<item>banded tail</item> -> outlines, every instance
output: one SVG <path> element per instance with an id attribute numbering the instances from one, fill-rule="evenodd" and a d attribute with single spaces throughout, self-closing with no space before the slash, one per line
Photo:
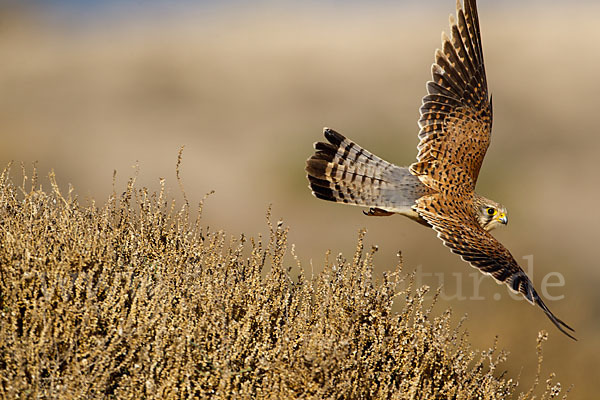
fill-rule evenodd
<path id="1" fill-rule="evenodd" d="M 372 154 L 332 129 L 324 128 L 324 135 L 328 142 L 317 142 L 314 146 L 316 150 L 315 154 L 307 160 L 306 171 L 308 175 L 309 185 L 315 197 L 325 200 L 342 203 L 373 208 L 375 213 L 370 215 L 389 215 L 384 212 L 404 214 L 411 217 L 415 214 L 412 208 L 416 199 L 428 193 L 429 189 L 422 184 L 417 177 L 413 176 L 406 167 L 400 167 L 390 163 Z"/>

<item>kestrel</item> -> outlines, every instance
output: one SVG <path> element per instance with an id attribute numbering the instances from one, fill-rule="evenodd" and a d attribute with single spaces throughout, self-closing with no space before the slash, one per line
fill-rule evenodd
<path id="1" fill-rule="evenodd" d="M 534 288 L 532 283 L 507 249 L 488 232 L 492 229 L 508 223 L 506 207 L 476 193 L 475 186 L 481 165 L 490 141 L 492 122 L 492 102 L 488 92 L 478 17 L 475 0 L 464 0 L 464 9 L 457 0 L 457 17 L 450 16 L 451 35 L 442 34 L 442 48 L 436 50 L 432 70 L 432 80 L 426 83 L 427 93 L 422 102 L 418 124 L 420 128 L 417 161 L 407 167 L 400 167 L 378 157 L 331 129 L 325 127 L 324 135 L 328 142 L 315 142 L 316 153 L 307 161 L 306 170 L 313 195 L 321 199 L 371 208 L 365 214 L 372 216 L 400 214 L 433 228 L 446 247 L 471 265 L 522 295 L 532 304 L 540 307 L 561 332 L 574 339 L 565 329 L 574 331 L 550 311 Z"/>

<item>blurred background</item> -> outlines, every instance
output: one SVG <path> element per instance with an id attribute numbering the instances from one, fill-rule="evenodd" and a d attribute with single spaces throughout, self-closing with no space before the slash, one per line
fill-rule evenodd
<path id="1" fill-rule="evenodd" d="M 401 165 L 409 165 L 416 155 L 418 110 L 442 29 L 448 31 L 448 16 L 455 8 L 454 0 L 280 2 L 206 1 L 60 1 L 0 2 L 0 116 L 2 136 L 0 164 L 15 160 L 14 175 L 19 178 L 21 161 L 30 175 L 34 161 L 43 177 L 53 168 L 63 190 L 71 183 L 83 203 L 93 198 L 100 204 L 112 193 L 113 170 L 117 171 L 117 192 L 123 189 L 139 164 L 138 183 L 154 190 L 164 176 L 174 198 L 182 199 L 175 177 L 176 152 L 185 144 L 181 172 L 188 200 L 196 205 L 208 191 L 216 190 L 204 207 L 204 222 L 235 235 L 266 233 L 265 213 L 268 206 L 291 227 L 290 237 L 305 270 L 320 271 L 326 250 L 352 257 L 359 228 L 368 228 L 367 245 L 378 245 L 376 278 L 396 265 L 398 250 L 403 254 L 405 272 L 419 271 L 420 282 L 434 287 L 444 284 L 438 311 L 451 306 L 457 320 L 468 312 L 465 326 L 475 347 L 490 347 L 498 334 L 499 347 L 510 351 L 507 374 L 531 385 L 536 367 L 535 340 L 539 329 L 548 330 L 543 377 L 553 370 L 564 385 L 574 384 L 572 398 L 594 398 L 600 352 L 600 275 L 598 256 L 600 141 L 597 125 L 600 5 L 591 2 L 529 1 L 480 1 L 480 18 L 489 85 L 494 99 L 494 135 L 478 183 L 479 192 L 508 206 L 510 224 L 493 233 L 531 273 L 551 309 L 577 330 L 578 343 L 561 335 L 539 310 L 509 296 L 507 289 L 486 278 L 477 286 L 472 269 L 442 246 L 432 231 L 402 217 L 366 218 L 358 208 L 320 201 L 310 195 L 303 167 L 324 126 L 332 127 L 383 158 Z"/>

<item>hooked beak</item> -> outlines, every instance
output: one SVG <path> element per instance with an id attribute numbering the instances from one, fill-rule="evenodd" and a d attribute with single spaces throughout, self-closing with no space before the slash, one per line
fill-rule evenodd
<path id="1" fill-rule="evenodd" d="M 505 225 L 508 223 L 508 219 L 505 213 L 500 213 L 497 218 L 497 220 L 501 223 Z"/>

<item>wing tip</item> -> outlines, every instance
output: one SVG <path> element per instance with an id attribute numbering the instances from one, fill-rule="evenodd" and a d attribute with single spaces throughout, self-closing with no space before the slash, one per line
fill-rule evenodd
<path id="1" fill-rule="evenodd" d="M 575 332 L 575 330 L 567 324 L 553 314 L 537 294 L 534 291 L 535 295 L 534 300 L 536 305 L 542 309 L 546 315 L 559 330 L 564 334 L 573 340 L 578 342 L 578 339 L 565 330 L 565 328 L 572 332 Z"/>

